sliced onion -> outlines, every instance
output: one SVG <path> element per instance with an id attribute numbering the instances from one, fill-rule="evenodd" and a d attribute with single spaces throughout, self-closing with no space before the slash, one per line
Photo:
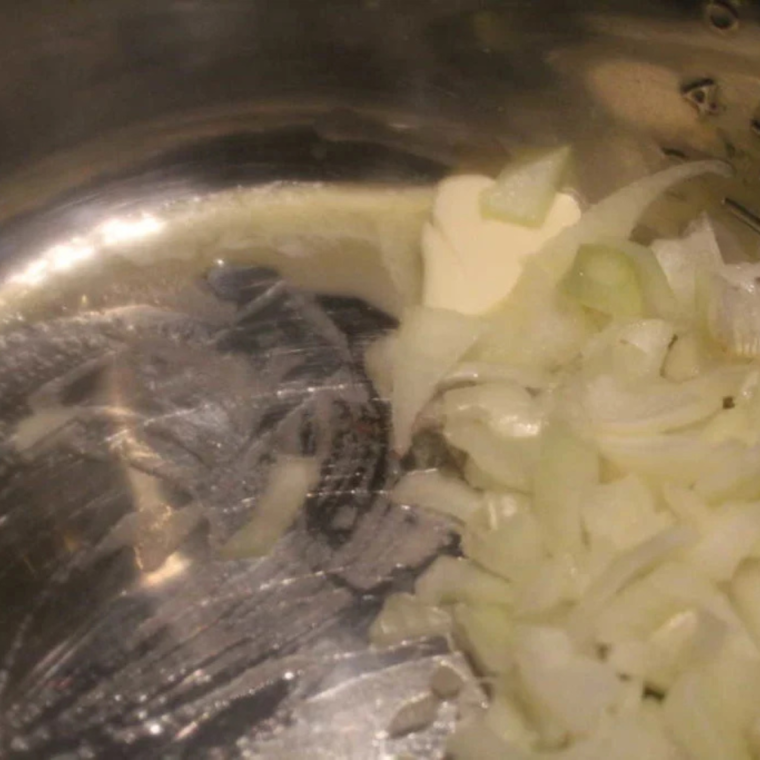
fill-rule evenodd
<path id="1" fill-rule="evenodd" d="M 481 569 L 467 559 L 443 556 L 436 559 L 433 563 L 415 582 L 415 593 L 417 598 L 424 603 L 436 606 L 448 605 L 458 603 L 500 605 L 511 606 L 514 594 L 511 586 L 503 579 Z"/>
<path id="2" fill-rule="evenodd" d="M 612 371 L 619 376 L 635 380 L 655 378 L 660 375 L 667 353 L 675 335 L 675 330 L 671 323 L 658 319 L 648 319 L 630 324 L 617 330 L 612 345 Z"/>
<path id="3" fill-rule="evenodd" d="M 729 408 L 722 412 L 704 428 L 703 435 L 706 439 L 718 443 L 726 441 L 739 441 L 750 447 L 754 447 L 760 443 L 760 393 L 758 393 L 758 372 L 753 370 L 747 373 L 745 381 L 739 389 L 728 394 Z"/>
<path id="4" fill-rule="evenodd" d="M 728 442 L 717 446 L 710 466 L 705 466 L 695 481 L 695 491 L 710 503 L 718 503 L 733 499 L 760 499 L 760 445 L 747 448 L 735 442 Z"/>
<path id="5" fill-rule="evenodd" d="M 678 317 L 679 305 L 663 270 L 655 255 L 649 248 L 630 241 L 611 239 L 603 242 L 605 245 L 616 248 L 628 257 L 636 273 L 642 297 L 644 314 L 649 317 L 657 317 L 672 320 Z"/>
<path id="6" fill-rule="evenodd" d="M 406 312 L 395 340 L 392 391 L 393 438 L 394 448 L 397 453 L 404 453 L 411 443 L 413 426 L 420 412 L 432 397 L 440 380 L 446 376 L 477 339 L 482 329 L 481 323 L 476 319 L 450 311 L 417 307 Z"/>
<path id="7" fill-rule="evenodd" d="M 730 730 L 720 718 L 713 703 L 721 696 L 712 693 L 709 682 L 699 671 L 684 673 L 669 692 L 664 705 L 664 715 L 667 727 L 678 742 L 688 753 L 688 757 L 694 760 L 714 760 L 718 758 L 731 758 L 731 760 L 752 760 L 749 750 L 743 738 Z"/>
<path id="8" fill-rule="evenodd" d="M 532 756 L 519 747 L 505 740 L 489 727 L 483 725 L 480 720 L 473 720 L 459 726 L 446 742 L 446 756 L 454 760 L 531 760 Z"/>
<path id="9" fill-rule="evenodd" d="M 487 319 L 487 326 L 481 339 L 469 358 L 476 361 L 499 363 L 550 372 L 566 364 L 579 354 L 583 346 L 593 333 L 595 326 L 590 318 L 579 305 L 557 291 L 555 282 L 542 270 L 529 262 L 525 267 L 520 278 L 502 307 Z"/>
<path id="10" fill-rule="evenodd" d="M 611 548 L 616 552 L 625 551 L 671 526 L 675 520 L 666 513 L 657 511 L 654 494 L 642 479 L 634 475 L 630 475 L 610 483 L 597 485 L 589 493 L 588 498 L 582 506 L 582 518 L 586 534 L 592 546 L 597 543 Z"/>
<path id="11" fill-rule="evenodd" d="M 760 540 L 760 503 L 725 505 L 714 515 L 711 529 L 688 553 L 689 560 L 706 575 L 716 581 L 727 581 L 732 578 L 740 563 L 751 554 L 754 547 Z"/>
<path id="12" fill-rule="evenodd" d="M 650 666 L 650 653 L 646 642 L 639 640 L 624 640 L 608 646 L 608 652 L 607 661 L 619 676 L 629 679 L 643 680 Z"/>
<path id="13" fill-rule="evenodd" d="M 667 691 L 679 676 L 690 668 L 714 657 L 724 643 L 728 631 L 725 624 L 707 612 L 691 609 L 677 613 L 655 630 L 648 642 L 648 665 L 644 676 L 647 684 L 658 690 Z"/>
<path id="14" fill-rule="evenodd" d="M 627 256 L 615 247 L 597 243 L 580 245 L 572 265 L 562 281 L 562 291 L 581 305 L 617 319 L 631 319 L 643 316 L 644 305 L 642 291 L 635 267 Z"/>
<path id="15" fill-rule="evenodd" d="M 651 702 L 644 702 L 641 709 L 630 715 L 623 716 L 611 723 L 606 744 L 596 756 L 600 760 L 644 760 L 683 760 L 681 752 L 667 733 L 659 710 L 654 707 Z"/>
<path id="16" fill-rule="evenodd" d="M 568 554 L 550 557 L 543 556 L 539 561 L 528 567 L 520 569 L 515 586 L 515 610 L 522 620 L 544 620 L 550 618 L 552 614 L 559 614 L 566 604 L 576 602 L 580 596 L 579 589 L 587 583 L 587 578 L 583 577 L 575 560 Z"/>
<path id="17" fill-rule="evenodd" d="M 736 449 L 729 444 L 715 445 L 692 433 L 676 432 L 663 434 L 631 436 L 626 435 L 598 434 L 595 441 L 602 455 L 622 472 L 629 472 L 661 482 L 668 482 L 682 486 L 691 486 L 709 473 L 717 473 L 736 456 Z"/>
<path id="18" fill-rule="evenodd" d="M 653 588 L 675 600 L 683 608 L 695 608 L 705 611 L 726 625 L 732 636 L 751 648 L 751 644 L 743 624 L 725 594 L 712 582 L 703 575 L 698 567 L 686 562 L 676 560 L 663 563 L 648 576 Z"/>
<path id="19" fill-rule="evenodd" d="M 697 274 L 701 271 L 710 272 L 719 270 L 723 263 L 721 253 L 711 221 L 703 214 L 690 224 L 682 238 L 657 240 L 652 245 L 652 249 L 665 275 L 671 290 L 678 302 L 682 313 L 691 319 L 697 309 Z"/>
<path id="20" fill-rule="evenodd" d="M 402 643 L 409 640 L 447 635 L 451 631 L 452 623 L 450 614 L 445 610 L 423 603 L 411 594 L 393 594 L 387 598 L 380 614 L 373 622 L 369 632 L 370 641 L 377 646 L 388 646 Z"/>
<path id="21" fill-rule="evenodd" d="M 230 538 L 221 551 L 223 557 L 227 559 L 237 559 L 259 557 L 267 553 L 294 522 L 309 492 L 317 482 L 320 469 L 319 461 L 312 458 L 282 457 L 273 465 L 265 493 L 257 503 L 253 518 Z"/>
<path id="22" fill-rule="evenodd" d="M 511 487 L 506 485 L 492 476 L 478 465 L 474 459 L 468 457 L 464 464 L 462 472 L 465 482 L 475 489 L 488 492 L 504 494 L 510 492 Z"/>
<path id="23" fill-rule="evenodd" d="M 473 605 L 461 604 L 454 609 L 455 628 L 454 634 L 457 641 L 474 659 L 481 671 L 490 674 L 500 674 L 509 673 L 514 665 L 513 645 L 512 638 L 513 620 L 509 612 L 502 605 L 482 604 Z"/>
<path id="24" fill-rule="evenodd" d="M 676 382 L 681 382 L 693 379 L 716 364 L 717 357 L 708 345 L 704 337 L 697 330 L 691 330 L 678 335 L 670 347 L 664 363 L 662 375 L 667 379 Z"/>
<path id="25" fill-rule="evenodd" d="M 760 263 L 741 262 L 737 263 L 727 264 L 721 268 L 721 273 L 729 282 L 747 292 L 756 293 L 760 291 Z"/>
<path id="26" fill-rule="evenodd" d="M 428 609 L 452 609 L 454 638 L 493 684 L 491 708 L 458 728 L 449 745 L 453 757 L 588 760 L 677 760 L 683 748 L 694 757 L 749 757 L 749 739 L 758 721 L 757 692 L 760 676 L 760 484 L 760 397 L 757 371 L 747 360 L 760 355 L 760 265 L 724 265 L 709 221 L 701 218 L 679 241 L 656 241 L 650 250 L 627 240 L 640 216 L 653 199 L 671 185 L 704 172 L 727 173 L 723 163 L 705 162 L 670 170 L 637 183 L 601 202 L 529 259 L 504 305 L 481 321 L 481 331 L 445 371 L 437 359 L 407 417 L 434 416 L 449 444 L 459 452 L 470 499 L 455 500 L 449 487 L 441 496 L 441 510 L 457 515 L 463 559 L 439 558 L 416 582 L 416 601 Z M 646 697 L 645 686 L 666 692 L 664 704 Z M 422 357 L 419 333 L 409 345 Z"/>
<path id="27" fill-rule="evenodd" d="M 691 608 L 691 603 L 666 592 L 658 587 L 652 578 L 647 576 L 639 580 L 635 581 L 615 595 L 599 614 L 594 624 L 594 637 L 599 643 L 617 646 L 632 642 L 639 642 L 640 646 L 646 649 L 638 655 L 648 658 L 649 654 L 645 644 L 654 631 L 676 615 Z M 647 667 L 639 674 L 644 676 Z M 645 667 L 649 665 L 648 659 L 644 663 Z"/>
<path id="28" fill-rule="evenodd" d="M 713 520 L 712 515 L 706 502 L 696 493 L 692 490 L 683 488 L 666 483 L 661 490 L 666 504 L 679 521 L 694 528 L 701 534 L 707 533 L 711 528 Z"/>
<path id="29" fill-rule="evenodd" d="M 675 166 L 637 181 L 615 192 L 586 211 L 578 223 L 557 235 L 538 255 L 537 262 L 546 270 L 553 273 L 557 279 L 561 278 L 569 268 L 580 245 L 610 238 L 627 239 L 645 211 L 659 196 L 671 187 L 689 179 L 708 173 L 730 176 L 731 168 L 721 161 L 702 161 Z"/>
<path id="30" fill-rule="evenodd" d="M 492 731 L 507 742 L 526 751 L 533 749 L 538 745 L 540 738 L 537 733 L 531 726 L 525 708 L 521 705 L 509 676 L 496 681 L 493 690 L 493 698 L 482 718 L 483 729 Z"/>
<path id="31" fill-rule="evenodd" d="M 758 714 L 757 701 L 757 685 L 760 681 L 760 657 L 756 648 L 748 648 L 739 636 L 730 635 L 715 657 L 704 660 L 699 664 L 705 669 L 709 683 L 709 694 L 716 699 L 715 712 L 730 732 L 742 737 L 746 741 L 748 732 L 752 723 Z"/>
<path id="32" fill-rule="evenodd" d="M 526 492 L 531 488 L 531 474 L 538 451 L 536 439 L 532 438 L 508 438 L 499 436 L 481 422 L 455 418 L 446 422 L 444 433 L 446 439 L 453 447 L 467 453 L 481 470 L 492 480 L 503 487 Z"/>
<path id="33" fill-rule="evenodd" d="M 551 374 L 538 369 L 519 366 L 512 366 L 502 363 L 494 363 L 469 361 L 458 364 L 441 382 L 439 388 L 444 391 L 454 387 L 474 384 L 489 383 L 511 382 L 528 389 L 535 389 L 546 388 L 553 384 L 553 379 Z"/>
<path id="34" fill-rule="evenodd" d="M 467 419 L 485 422 L 496 434 L 509 438 L 533 438 L 540 434 L 543 423 L 543 415 L 535 400 L 525 389 L 514 383 L 482 383 L 472 387 L 453 389 L 445 393 L 443 397 L 444 414 L 447 420 Z"/>
<path id="35" fill-rule="evenodd" d="M 626 386 L 611 375 L 593 378 L 587 385 L 585 397 L 585 406 L 596 431 L 601 435 L 653 435 L 673 431 L 696 424 L 718 413 L 723 407 L 724 399 L 739 385 L 726 377 L 716 376 L 713 382 L 704 377 L 676 385 L 661 380 Z"/>
<path id="36" fill-rule="evenodd" d="M 693 542 L 695 538 L 694 532 L 686 527 L 680 526 L 668 529 L 628 551 L 618 556 L 605 572 L 592 582 L 584 596 L 568 617 L 567 626 L 574 636 L 581 638 L 588 635 L 589 626 L 601 610 L 617 593 L 635 578 L 645 573 L 677 550 Z"/>
<path id="37" fill-rule="evenodd" d="M 492 500 L 471 516 L 462 537 L 462 545 L 466 555 L 482 566 L 497 575 L 512 581 L 521 579 L 544 558 L 545 554 L 540 528 L 534 515 L 523 506 L 516 505 L 510 498 L 497 500 Z"/>
<path id="38" fill-rule="evenodd" d="M 481 211 L 487 217 L 491 217 L 532 227 L 536 227 L 542 224 L 548 212 L 568 164 L 571 152 L 569 147 L 564 146 L 528 160 L 510 163 L 497 178 L 496 183 L 481 194 Z"/>
<path id="39" fill-rule="evenodd" d="M 451 517 L 463 523 L 467 521 L 483 504 L 483 496 L 467 486 L 460 478 L 434 470 L 409 472 L 395 485 L 390 494 L 390 500 L 397 504 L 416 506 Z"/>
<path id="40" fill-rule="evenodd" d="M 622 685 L 611 667 L 592 658 L 576 653 L 566 633 L 559 629 L 528 626 L 517 629 L 514 647 L 519 673 L 529 704 L 570 736 L 577 738 L 590 735 L 598 725 L 604 713 L 613 706 L 619 697 Z"/>
<path id="41" fill-rule="evenodd" d="M 540 457 L 536 465 L 534 477 L 534 503 L 537 517 L 544 531 L 546 545 L 550 551 L 578 555 L 582 547 L 581 504 L 599 480 L 599 458 L 593 447 L 581 440 L 565 424 L 553 423 L 542 436 Z"/>
<path id="42" fill-rule="evenodd" d="M 731 581 L 730 588 L 730 596 L 743 622 L 746 626 L 756 645 L 760 648 L 760 563 L 756 559 L 742 564 Z"/>
<path id="43" fill-rule="evenodd" d="M 731 355 L 742 358 L 754 358 L 760 356 L 760 292 L 746 289 L 731 282 L 723 272 L 704 272 L 702 278 L 702 285 L 705 301 L 707 323 L 711 336 Z"/>
<path id="44" fill-rule="evenodd" d="M 394 357 L 396 338 L 392 333 L 375 340 L 366 350 L 364 360 L 368 376 L 381 398 L 390 398 L 393 390 L 393 378 L 395 362 Z"/>
<path id="45" fill-rule="evenodd" d="M 748 652 L 733 638 L 729 638 L 717 656 L 684 673 L 669 692 L 664 704 L 664 715 L 668 728 L 691 756 L 698 760 L 717 757 L 727 757 L 748 760 L 751 756 L 748 740 L 750 727 L 757 714 L 757 684 L 760 679 L 760 659 L 757 654 Z"/>

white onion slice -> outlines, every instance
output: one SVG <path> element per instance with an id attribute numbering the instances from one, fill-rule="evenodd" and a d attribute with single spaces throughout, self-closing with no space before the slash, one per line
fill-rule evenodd
<path id="1" fill-rule="evenodd" d="M 464 524 L 484 503 L 483 496 L 471 488 L 458 477 L 435 470 L 409 472 L 401 478 L 391 491 L 389 499 L 396 504 L 416 506 L 451 517 Z"/>
<path id="2" fill-rule="evenodd" d="M 668 513 L 657 511 L 655 497 L 652 491 L 642 479 L 634 475 L 629 475 L 624 478 L 608 483 L 598 485 L 589 492 L 588 498 L 582 506 L 582 515 L 585 532 L 592 546 L 596 543 L 612 548 L 616 552 L 625 551 L 671 526 L 674 520 Z"/>
<path id="3" fill-rule="evenodd" d="M 751 555 L 753 549 L 760 539 L 760 503 L 724 505 L 718 513 L 714 515 L 711 529 L 688 553 L 688 559 L 707 576 L 718 582 L 730 580 L 743 560 Z"/>
<path id="4" fill-rule="evenodd" d="M 760 291 L 747 289 L 730 281 L 723 271 L 713 273 L 707 272 L 702 273 L 701 285 L 704 296 L 707 323 L 711 336 L 731 355 L 742 358 L 754 358 L 760 356 Z"/>
<path id="5" fill-rule="evenodd" d="M 626 435 L 598 434 L 595 441 L 602 455 L 622 472 L 631 472 L 656 481 L 683 486 L 691 486 L 708 474 L 717 473 L 736 456 L 736 448 L 729 444 L 715 445 L 690 432 L 676 432 L 661 434 L 632 436 Z"/>
<path id="6" fill-rule="evenodd" d="M 529 573 L 545 557 L 545 550 L 539 525 L 534 515 L 522 505 L 508 497 L 497 500 L 492 499 L 469 519 L 462 537 L 462 546 L 466 555 L 482 566 L 497 575 L 512 581 L 519 580 Z"/>
<path id="7" fill-rule="evenodd" d="M 661 239 L 653 242 L 652 249 L 678 302 L 683 315 L 691 317 L 697 309 L 697 275 L 699 271 L 710 272 L 719 270 L 724 264 L 712 224 L 708 217 L 703 214 L 691 223 L 682 237 L 675 239 Z"/>
<path id="8" fill-rule="evenodd" d="M 612 372 L 616 375 L 631 380 L 650 380 L 660 376 L 664 361 L 675 335 L 675 329 L 671 323 L 658 319 L 647 319 L 623 326 L 616 326 L 610 340 L 610 356 Z"/>
<path id="9" fill-rule="evenodd" d="M 556 193 L 571 156 L 570 147 L 564 146 L 527 160 L 510 163 L 497 178 L 495 184 L 481 193 L 481 210 L 484 215 L 536 228 L 543 223 Z"/>
<path id="10" fill-rule="evenodd" d="M 293 523 L 309 492 L 317 482 L 320 468 L 319 461 L 313 458 L 281 457 L 272 467 L 266 491 L 257 503 L 252 519 L 232 536 L 221 550 L 222 556 L 228 559 L 237 559 L 262 556 L 268 552 Z"/>
<path id="11" fill-rule="evenodd" d="M 760 444 L 747 448 L 734 441 L 722 444 L 714 451 L 714 458 L 695 481 L 695 491 L 710 503 L 718 503 L 733 499 L 752 500 L 760 498 Z"/>
<path id="12" fill-rule="evenodd" d="M 496 434 L 509 438 L 531 438 L 540 435 L 543 423 L 543 413 L 529 392 L 515 383 L 501 383 L 482 383 L 472 387 L 451 389 L 445 393 L 442 400 L 445 417 L 449 420 L 460 418 L 485 422 Z"/>
<path id="13" fill-rule="evenodd" d="M 513 618 L 504 606 L 489 604 L 460 604 L 454 610 L 454 634 L 457 641 L 474 659 L 481 671 L 490 674 L 501 674 L 508 673 L 514 668 L 513 635 Z"/>
<path id="14" fill-rule="evenodd" d="M 672 320 L 678 317 L 679 309 L 679 304 L 663 270 L 658 260 L 651 249 L 627 240 L 610 240 L 606 244 L 616 246 L 629 258 L 637 274 L 643 299 L 645 314 L 650 317 L 657 317 Z"/>
<path id="15" fill-rule="evenodd" d="M 743 563 L 731 581 L 730 588 L 730 596 L 738 613 L 758 648 L 760 648 L 760 562 L 754 560 Z"/>
<path id="16" fill-rule="evenodd" d="M 487 426 L 480 422 L 455 418 L 446 422 L 444 433 L 447 441 L 454 447 L 467 453 L 481 470 L 496 483 L 506 488 L 527 492 L 531 486 L 531 473 L 538 451 L 536 438 L 506 438 L 495 433 Z"/>
<path id="17" fill-rule="evenodd" d="M 482 717 L 482 724 L 484 729 L 492 731 L 503 739 L 511 744 L 527 751 L 534 749 L 539 744 L 540 738 L 537 732 L 532 728 L 524 707 L 520 703 L 515 693 L 514 687 L 509 676 L 496 680 L 493 690 L 493 697 L 491 702 Z"/>
<path id="18" fill-rule="evenodd" d="M 679 487 L 667 482 L 662 488 L 662 494 L 666 504 L 679 521 L 696 529 L 699 534 L 705 534 L 710 530 L 713 520 L 712 515 L 706 502 L 696 493 L 692 490 Z"/>
<path id="19" fill-rule="evenodd" d="M 691 600 L 684 600 L 660 588 L 650 576 L 645 576 L 620 591 L 600 612 L 594 624 L 594 639 L 603 644 L 616 646 L 637 642 L 642 646 L 656 630 L 674 616 L 691 608 Z M 639 675 L 647 673 L 645 667 Z M 638 655 L 647 655 L 646 651 Z"/>
<path id="20" fill-rule="evenodd" d="M 712 160 L 679 165 L 643 178 L 615 192 L 586 211 L 578 223 L 557 235 L 538 255 L 537 261 L 546 271 L 553 272 L 557 279 L 561 278 L 570 266 L 580 245 L 610 238 L 628 239 L 643 214 L 656 198 L 671 187 L 689 179 L 708 173 L 730 176 L 731 170 L 728 164 Z"/>
<path id="21" fill-rule="evenodd" d="M 687 427 L 713 416 L 723 408 L 724 398 L 737 388 L 738 384 L 722 377 L 708 378 L 704 377 L 676 385 L 660 380 L 634 385 L 624 384 L 611 375 L 591 379 L 586 387 L 584 403 L 595 429 L 601 435 L 653 435 L 665 433 Z"/>
<path id="22" fill-rule="evenodd" d="M 530 760 L 534 756 L 521 748 L 509 742 L 478 720 L 473 720 L 460 726 L 449 738 L 446 745 L 446 756 L 454 760 Z"/>
<path id="23" fill-rule="evenodd" d="M 483 327 L 477 319 L 465 316 L 452 311 L 417 307 L 406 312 L 397 335 L 393 355 L 393 377 L 391 397 L 393 422 L 393 444 L 396 452 L 402 454 L 408 449 L 411 442 L 414 423 L 420 412 L 432 397 L 440 380 L 446 376 L 477 339 Z"/>
<path id="24" fill-rule="evenodd" d="M 552 423 L 542 437 L 540 457 L 536 465 L 534 477 L 534 501 L 536 514 L 544 532 L 546 544 L 549 550 L 560 554 L 567 552 L 575 556 L 579 554 L 582 544 L 581 504 L 599 480 L 599 458 L 594 448 L 577 437 L 569 427 L 561 423 Z"/>
<path id="25" fill-rule="evenodd" d="M 511 586 L 505 580 L 481 569 L 467 559 L 443 556 L 436 559 L 433 563 L 415 582 L 415 595 L 421 602 L 435 606 L 441 606 L 459 603 L 476 604 L 487 604 L 511 606 L 514 594 Z"/>
<path id="26" fill-rule="evenodd" d="M 695 538 L 695 532 L 683 525 L 666 530 L 626 552 L 619 555 L 607 569 L 591 583 L 586 593 L 568 617 L 567 626 L 573 635 L 581 639 L 588 635 L 590 625 L 601 610 L 616 594 L 630 582 L 670 556 L 673 552 L 693 542 Z"/>
<path id="27" fill-rule="evenodd" d="M 563 630 L 544 627 L 525 626 L 516 632 L 514 649 L 520 678 L 529 704 L 568 735 L 577 738 L 590 735 L 598 725 L 604 713 L 611 708 L 619 698 L 622 684 L 611 667 L 593 658 L 575 652 L 570 640 Z"/>
<path id="28" fill-rule="evenodd" d="M 520 570 L 516 583 L 515 610 L 522 620 L 542 620 L 551 619 L 553 615 L 561 615 L 568 603 L 576 603 L 580 595 L 580 589 L 587 583 L 587 579 L 573 558 L 566 554 L 552 557 L 543 557 L 536 563 Z"/>
<path id="29" fill-rule="evenodd" d="M 563 292 L 583 306 L 587 308 L 616 320 L 627 320 L 644 316 L 644 302 L 641 284 L 635 267 L 630 259 L 617 246 L 596 243 L 580 245 L 572 265 L 562 281 L 561 288 Z"/>
<path id="30" fill-rule="evenodd" d="M 367 374 L 378 393 L 383 398 L 390 398 L 393 390 L 393 375 L 395 363 L 394 353 L 396 342 L 395 334 L 389 334 L 378 339 L 369 345 L 365 353 L 364 361 Z"/>
<path id="31" fill-rule="evenodd" d="M 664 705 L 664 714 L 667 727 L 681 746 L 687 751 L 690 760 L 716 760 L 716 758 L 731 758 L 731 760 L 752 760 L 748 748 L 742 737 L 730 731 L 721 719 L 713 703 L 721 696 L 712 693 L 709 681 L 699 672 L 688 672 L 681 677 L 669 692 Z"/>
<path id="32" fill-rule="evenodd" d="M 373 622 L 369 633 L 370 641 L 377 646 L 388 646 L 402 643 L 409 640 L 447 635 L 451 629 L 452 623 L 450 613 L 437 607 L 425 604 L 410 594 L 394 594 L 386 598 L 382 611 Z"/>
<path id="33" fill-rule="evenodd" d="M 444 391 L 458 386 L 486 383 L 512 382 L 527 389 L 537 389 L 549 387 L 553 382 L 552 375 L 539 369 L 519 366 L 513 366 L 502 363 L 494 363 L 471 361 L 466 361 L 459 364 L 441 381 L 439 388 Z"/>
<path id="34" fill-rule="evenodd" d="M 691 329 L 677 335 L 668 352 L 664 363 L 662 373 L 665 378 L 671 381 L 680 382 L 693 379 L 716 364 L 719 358 L 712 346 L 708 344 L 708 340 L 699 331 Z"/>

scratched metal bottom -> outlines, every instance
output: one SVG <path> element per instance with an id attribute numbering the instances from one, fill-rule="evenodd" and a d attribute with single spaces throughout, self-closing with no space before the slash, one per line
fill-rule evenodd
<path id="1" fill-rule="evenodd" d="M 438 519 L 390 505 L 385 492 L 400 466 L 387 453 L 388 408 L 367 380 L 362 359 L 367 344 L 394 325 L 390 318 L 358 300 L 315 295 L 295 288 L 268 270 L 219 265 L 183 276 L 154 265 L 139 282 L 115 276 L 90 289 L 98 303 L 47 303 L 30 321 L 4 326 L 0 341 L 0 756 L 10 758 L 367 758 L 441 756 L 444 738 L 454 721 L 454 707 L 446 704 L 428 731 L 392 739 L 384 732 L 401 704 L 427 691 L 429 676 L 441 659 L 452 659 L 443 642 L 427 642 L 378 653 L 367 645 L 367 630 L 388 592 L 409 588 L 416 573 L 438 553 L 453 547 L 453 535 Z M 285 178 L 363 179 L 382 166 L 380 181 L 427 184 L 443 174 L 445 163 L 381 145 L 322 142 L 311 129 L 289 128 L 263 137 L 214 141 L 193 151 L 192 176 L 184 153 L 97 186 L 3 228 L 0 239 L 16 258 L 128 211 L 131 204 L 160 207 L 169 200 L 212 197 L 217 190 Z M 275 454 L 315 454 L 323 460 L 320 481 L 289 534 L 262 560 L 221 561 L 218 548 L 251 516 Z"/>
<path id="2" fill-rule="evenodd" d="M 355 300 L 313 296 L 290 287 L 267 270 L 218 268 L 173 300 L 184 308 L 134 304 L 23 327 L 0 338 L 0 413 L 5 434 L 0 491 L 0 588 L 4 757 L 386 757 L 407 745 L 381 737 L 398 704 L 422 691 L 443 647 L 434 643 L 378 654 L 367 649 L 366 630 L 389 587 L 406 584 L 411 573 L 452 542 L 447 529 L 433 519 L 389 505 L 383 493 L 394 468 L 385 446 L 389 412 L 364 375 L 361 359 L 366 344 L 390 325 L 390 319 Z M 225 562 L 217 557 L 218 546 L 249 517 L 274 451 L 309 455 L 318 447 L 327 453 L 319 486 L 292 530 L 264 560 Z M 54 422 L 44 433 L 28 434 L 23 453 L 16 451 L 11 436 L 28 415 L 30 407 Z M 423 746 L 431 753 L 443 734 L 438 725 Z M 357 702 L 373 709 L 356 712 Z"/>

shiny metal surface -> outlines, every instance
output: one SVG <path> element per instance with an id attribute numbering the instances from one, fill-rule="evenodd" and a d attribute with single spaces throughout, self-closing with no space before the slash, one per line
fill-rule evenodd
<path id="1" fill-rule="evenodd" d="M 0 340 L 0 753 L 10 758 L 339 758 L 438 757 L 456 709 L 445 704 L 432 729 L 393 739 L 384 733 L 398 705 L 424 691 L 435 663 L 450 656 L 439 641 L 379 653 L 366 647 L 366 629 L 387 592 L 404 588 L 431 557 L 454 546 L 445 524 L 387 504 L 383 494 L 399 465 L 386 452 L 387 409 L 367 382 L 360 360 L 362 347 L 390 323 L 385 316 L 352 300 L 307 294 L 266 271 L 223 267 L 179 277 L 158 263 L 139 284 L 116 274 L 99 285 L 97 303 L 77 306 L 50 298 L 32 321 L 7 318 Z M 667 232 L 698 205 L 710 205 L 753 251 L 758 245 L 751 222 L 760 215 L 760 29 L 756 4 L 744 2 L 627 2 L 335 0 L 329 3 L 238 0 L 28 0 L 4 3 L 0 38 L 0 267 L 7 277 L 41 253 L 109 221 L 235 186 L 286 178 L 425 184 L 452 168 L 497 167 L 514 146 L 570 140 L 577 147 L 577 183 L 589 198 L 668 162 L 709 155 L 732 161 L 737 177 L 730 183 L 697 184 L 653 213 L 648 224 Z M 306 454 L 317 447 L 326 454 L 320 485 L 293 531 L 261 562 L 221 562 L 217 547 L 254 510 L 274 449 Z M 18 426 L 33 410 L 47 426 L 26 429 L 26 448 L 18 450 Z"/>

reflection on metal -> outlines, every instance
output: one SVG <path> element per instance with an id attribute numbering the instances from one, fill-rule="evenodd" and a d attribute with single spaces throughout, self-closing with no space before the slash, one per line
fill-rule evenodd
<path id="1" fill-rule="evenodd" d="M 101 248 L 124 243 L 136 242 L 159 232 L 164 223 L 153 215 L 144 214 L 133 219 L 112 218 L 104 222 L 85 239 L 77 238 L 56 245 L 42 252 L 18 272 L 11 275 L 8 279 L 9 283 L 24 286 L 38 286 L 54 275 L 74 269 L 79 264 L 93 257 Z"/>
<path id="2" fill-rule="evenodd" d="M 141 584 L 146 587 L 151 588 L 158 587 L 169 581 L 176 579 L 190 567 L 190 560 L 182 554 L 177 552 L 169 556 L 157 569 L 152 572 L 146 572 L 141 575 Z"/>
<path id="3" fill-rule="evenodd" d="M 363 347 L 391 321 L 355 300 L 313 297 L 280 282 L 270 270 L 230 269 L 186 285 L 186 312 L 136 305 L 52 320 L 0 336 L 0 387 L 24 389 L 35 399 L 33 417 L 18 416 L 16 407 L 0 408 L 0 452 L 24 442 L 24 465 L 0 491 L 1 538 L 31 549 L 26 560 L 0 568 L 0 597 L 7 598 L 33 565 L 41 597 L 11 623 L 15 642 L 0 662 L 11 678 L 3 696 L 18 742 L 43 755 L 71 733 L 70 710 L 76 709 L 78 729 L 90 736 L 126 715 L 118 735 L 96 738 L 98 752 L 137 741 L 198 743 L 237 710 L 237 701 L 258 698 L 236 730 L 246 734 L 259 719 L 300 707 L 296 696 L 308 684 L 333 705 L 356 699 L 349 683 L 362 690 L 388 682 L 387 664 L 412 661 L 420 649 L 393 656 L 367 652 L 364 633 L 398 564 L 417 569 L 451 540 L 447 527 L 433 518 L 389 506 L 384 499 L 391 464 L 385 448 L 386 406 L 372 394 L 361 365 Z M 268 556 L 256 562 L 222 562 L 219 549 L 247 520 L 265 485 L 267 469 L 278 452 L 299 456 L 325 453 L 320 480 L 292 529 Z M 59 643 L 38 663 L 19 658 L 35 629 L 62 597 L 69 600 L 72 617 Z M 47 535 L 51 522 L 57 535 L 77 535 L 78 547 L 72 554 L 70 542 L 37 556 L 37 537 Z M 87 684 L 93 667 L 103 674 L 98 699 Z M 106 631 L 115 648 L 102 649 L 96 631 Z M 47 711 L 44 729 L 34 721 L 40 710 Z M 361 725 L 357 723 L 351 744 L 360 742 Z M 408 698 L 409 683 L 393 687 Z M 178 710 L 166 708 L 167 689 Z"/>
<path id="4" fill-rule="evenodd" d="M 104 245 L 108 246 L 126 242 L 136 241 L 157 233 L 163 228 L 164 222 L 152 215 L 145 214 L 135 219 L 120 219 L 116 218 L 105 221 L 97 230 Z"/>
<path id="5" fill-rule="evenodd" d="M 719 87 L 715 80 L 711 78 L 702 78 L 695 81 L 688 82 L 682 86 L 681 92 L 684 99 L 693 106 L 701 117 L 713 116 L 720 112 L 719 95 Z"/>
<path id="6" fill-rule="evenodd" d="M 80 241 L 71 241 L 73 242 L 59 244 L 49 249 L 24 267 L 21 271 L 12 275 L 8 281 L 13 284 L 28 286 L 34 286 L 41 285 L 54 274 L 72 269 L 78 263 L 91 257 L 95 251 L 94 247 Z"/>
<path id="7" fill-rule="evenodd" d="M 739 15 L 734 3 L 738 4 L 742 0 L 708 0 L 704 7 L 704 17 L 711 29 L 721 34 L 730 34 L 738 31 L 740 23 Z"/>
<path id="8" fill-rule="evenodd" d="M 750 210 L 743 205 L 728 197 L 724 199 L 724 206 L 738 219 L 754 231 L 760 234 L 760 216 Z"/>

